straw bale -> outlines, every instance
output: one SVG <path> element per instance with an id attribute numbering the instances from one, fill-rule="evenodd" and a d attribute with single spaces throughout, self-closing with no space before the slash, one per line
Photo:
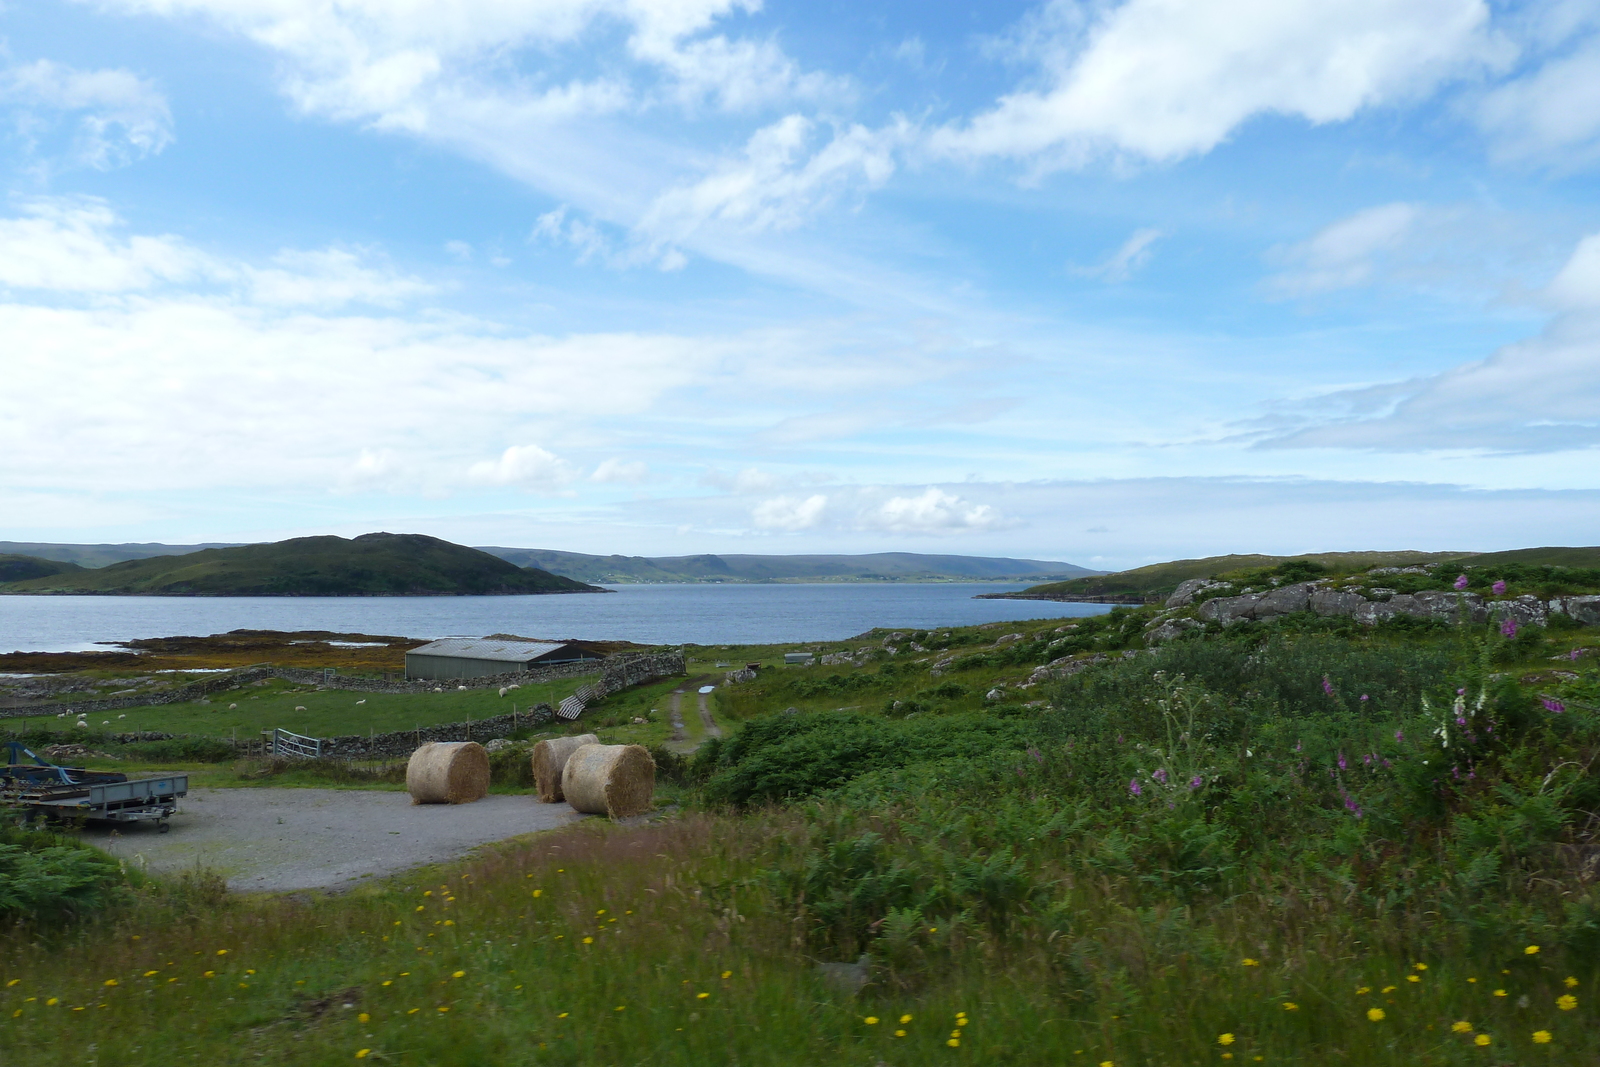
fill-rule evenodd
<path id="1" fill-rule="evenodd" d="M 416 749 L 408 763 L 406 784 L 414 804 L 435 803 L 457 804 L 474 802 L 486 796 L 490 779 L 490 764 L 484 748 L 476 742 L 429 742 Z"/>
<path id="2" fill-rule="evenodd" d="M 532 753 L 532 769 L 541 802 L 550 803 L 563 800 L 562 773 L 570 755 L 584 745 L 600 743 L 598 737 L 591 733 L 572 736 L 565 736 L 541 741 L 534 746 Z"/>
<path id="3" fill-rule="evenodd" d="M 655 763 L 644 746 L 589 744 L 576 749 L 568 758 L 563 774 L 562 787 L 566 800 L 576 811 L 622 818 L 650 810 L 653 802 Z"/>

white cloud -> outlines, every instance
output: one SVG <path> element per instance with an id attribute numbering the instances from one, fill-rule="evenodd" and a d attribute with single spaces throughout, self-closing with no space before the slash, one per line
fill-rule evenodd
<path id="1" fill-rule="evenodd" d="M 1297 296 L 1330 291 L 1365 284 L 1372 278 L 1378 258 L 1397 249 L 1410 234 L 1418 221 L 1420 212 L 1416 204 L 1392 203 L 1363 210 L 1329 225 L 1307 241 L 1274 252 L 1272 257 L 1286 268 L 1269 281 L 1269 287 L 1286 295 Z"/>
<path id="2" fill-rule="evenodd" d="M 1478 106 L 1476 118 L 1490 137 L 1497 155 L 1503 159 L 1526 159 L 1561 163 L 1592 160 L 1600 150 L 1600 35 L 1590 36 L 1565 55 L 1554 58 L 1523 75 L 1486 92 Z"/>
<path id="3" fill-rule="evenodd" d="M 832 137 L 818 149 L 811 148 L 817 124 L 802 115 L 792 114 L 752 134 L 740 156 L 723 162 L 705 177 L 661 194 L 646 212 L 636 230 L 654 244 L 683 241 L 704 226 L 719 225 L 751 234 L 791 229 L 847 192 L 880 187 L 895 171 L 894 151 L 908 139 L 910 127 L 902 121 L 879 131 L 856 125 L 834 129 Z"/>
<path id="4" fill-rule="evenodd" d="M 444 250 L 454 258 L 467 263 L 472 260 L 474 252 L 472 246 L 468 242 L 457 240 L 451 240 L 444 243 Z"/>
<path id="5" fill-rule="evenodd" d="M 805 498 L 784 496 L 763 501 L 754 508 L 751 514 L 753 523 L 757 528 L 766 530 L 799 531 L 816 527 L 822 523 L 829 499 L 823 494 L 814 494 Z"/>
<path id="6" fill-rule="evenodd" d="M 599 483 L 612 483 L 638 485 L 647 481 L 650 475 L 649 467 L 643 461 L 627 461 L 614 457 L 602 461 L 590 476 L 590 480 Z"/>
<path id="7" fill-rule="evenodd" d="M 1133 0 L 1105 9 L 1085 27 L 1078 9 L 1058 0 L 1031 45 L 1042 68 L 1042 86 L 1005 95 L 992 110 L 963 126 L 940 129 L 931 140 L 933 150 L 959 156 L 1033 158 L 1041 167 L 1080 166 L 1104 155 L 1167 162 L 1210 151 L 1251 118 L 1266 114 L 1292 115 L 1313 123 L 1343 122 L 1363 110 L 1427 92 L 1449 77 L 1502 56 L 1505 50 L 1488 32 L 1489 8 L 1482 0 L 1182 0 Z"/>
<path id="8" fill-rule="evenodd" d="M 919 496 L 896 496 L 862 513 L 860 523 L 868 528 L 907 533 L 953 533 L 983 530 L 999 525 L 1002 519 L 991 505 L 972 503 L 936 487 L 929 487 Z"/>
<path id="9" fill-rule="evenodd" d="M 1600 233 L 1580 240 L 1565 265 L 1541 295 L 1557 314 L 1540 336 L 1501 348 L 1485 359 L 1461 365 L 1444 373 L 1334 393 L 1305 408 L 1298 428 L 1268 434 L 1261 443 L 1268 447 L 1353 448 L 1403 452 L 1448 449 L 1493 452 L 1556 452 L 1600 446 Z"/>
<path id="10" fill-rule="evenodd" d="M 65 113 L 77 115 L 77 124 L 70 156 L 75 163 L 108 169 L 163 150 L 173 139 L 171 113 L 165 98 L 152 82 L 122 69 L 78 70 L 46 59 L 0 70 L 0 102 L 36 115 Z"/>
<path id="11" fill-rule="evenodd" d="M 39 198 L 23 202 L 20 216 L 0 219 L 0 285 L 17 288 L 86 293 L 110 293 L 143 290 L 165 283 L 191 280 L 212 274 L 218 269 L 212 259 L 172 235 L 119 237 L 114 232 L 121 222 L 105 202 L 88 198 Z"/>
<path id="12" fill-rule="evenodd" d="M 571 464 L 536 444 L 509 446 L 496 460 L 476 462 L 468 470 L 469 480 L 481 484 L 503 486 L 517 486 L 532 490 L 553 490 L 569 484 L 576 476 Z"/>
<path id="13" fill-rule="evenodd" d="M 264 269 L 248 268 L 247 273 L 254 301 L 267 305 L 333 308 L 350 303 L 363 303 L 393 307 L 435 291 L 435 287 L 421 280 L 387 269 L 377 269 L 363 265 L 362 257 L 345 250 L 327 249 L 318 251 L 285 250 L 273 257 L 277 267 Z"/>
<path id="14" fill-rule="evenodd" d="M 1117 283 L 1125 281 L 1146 264 L 1152 255 L 1153 245 L 1165 235 L 1163 231 L 1153 228 L 1141 228 L 1136 230 L 1108 260 L 1095 267 L 1077 269 L 1075 273 L 1090 277 L 1099 277 L 1108 282 Z"/>

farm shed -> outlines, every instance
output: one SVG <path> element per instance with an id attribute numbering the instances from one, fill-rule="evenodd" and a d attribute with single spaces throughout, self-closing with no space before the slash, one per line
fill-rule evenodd
<path id="1" fill-rule="evenodd" d="M 408 680 L 446 680 L 490 676 L 522 671 L 582 659 L 602 659 L 599 653 L 570 642 L 541 642 L 492 639 L 446 638 L 423 645 L 406 653 L 406 676 Z"/>

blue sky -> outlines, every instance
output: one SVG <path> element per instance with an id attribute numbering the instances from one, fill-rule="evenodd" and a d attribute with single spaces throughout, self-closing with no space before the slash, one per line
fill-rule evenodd
<path id="1" fill-rule="evenodd" d="M 1213 552 L 1398 548 L 1487 549 L 1600 541 L 1600 3 L 1483 4 L 1477 0 L 1141 0 L 973 5 L 590 0 L 41 0 L 0 9 L 0 539 L 85 541 L 267 539 L 313 532 L 422 531 L 464 542 L 642 554 L 911 550 L 1033 556 L 1113 568 Z"/>

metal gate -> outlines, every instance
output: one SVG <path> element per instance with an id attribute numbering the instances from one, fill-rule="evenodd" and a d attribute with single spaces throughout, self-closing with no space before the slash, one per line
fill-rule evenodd
<path id="1" fill-rule="evenodd" d="M 272 730 L 271 747 L 272 756 L 278 758 L 321 758 L 322 740 L 297 734 L 280 728 Z"/>

